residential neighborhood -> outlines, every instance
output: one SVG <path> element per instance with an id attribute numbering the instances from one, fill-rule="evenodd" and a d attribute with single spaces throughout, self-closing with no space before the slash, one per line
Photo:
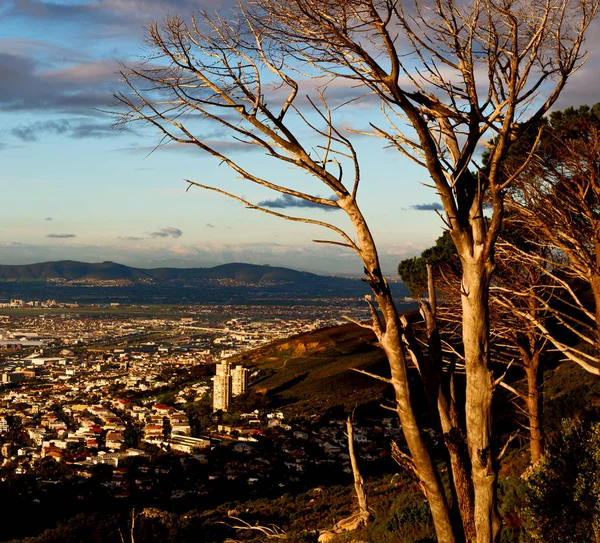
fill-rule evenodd
<path id="1" fill-rule="evenodd" d="M 232 483 L 245 490 L 302 486 L 308 473 L 335 481 L 349 479 L 351 471 L 343 418 L 316 416 L 299 420 L 282 408 L 254 407 L 248 398 L 253 382 L 260 378 L 260 372 L 239 365 L 230 367 L 228 358 L 271 341 L 326 325 L 340 324 L 339 320 L 303 318 L 265 320 L 262 316 L 252 317 L 246 309 L 241 316 L 229 318 L 175 317 L 130 317 L 105 315 L 101 318 L 69 314 L 35 315 L 5 318 L 0 325 L 2 353 L 0 396 L 0 478 L 28 477 L 37 483 L 27 490 L 34 495 L 42 488 L 40 476 L 47 482 L 50 462 L 61 466 L 59 473 L 84 480 L 100 478 L 106 492 L 117 498 L 137 500 L 144 496 L 163 496 L 164 475 L 178 473 L 169 479 L 169 499 L 217 497 L 221 489 Z M 355 428 L 355 441 L 361 449 L 361 458 L 367 463 L 389 458 L 389 440 L 398 436 L 398 426 L 392 418 L 360 421 Z M 226 398 L 226 403 L 216 403 L 217 393 Z"/>

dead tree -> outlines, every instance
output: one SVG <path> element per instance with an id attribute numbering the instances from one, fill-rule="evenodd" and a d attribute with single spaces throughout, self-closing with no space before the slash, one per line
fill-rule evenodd
<path id="1" fill-rule="evenodd" d="M 349 415 L 346 422 L 346 434 L 348 442 L 348 451 L 353 475 L 355 492 L 357 499 L 358 510 L 349 516 L 337 522 L 331 530 L 322 531 L 318 541 L 324 540 L 328 541 L 337 534 L 347 531 L 355 531 L 360 525 L 365 525 L 373 518 L 368 506 L 366 491 L 364 487 L 364 481 L 361 474 L 358 463 L 358 458 L 355 450 L 353 420 L 353 416 Z"/>
<path id="2" fill-rule="evenodd" d="M 535 244 L 512 225 L 509 217 L 497 247 L 497 268 L 490 292 L 490 336 L 491 358 L 498 370 L 503 363 L 507 368 L 503 376 L 496 379 L 495 383 L 511 392 L 517 412 L 526 416 L 528 424 L 517 423 L 525 429 L 529 436 L 531 460 L 535 465 L 543 453 L 544 443 L 542 420 L 542 353 L 548 342 L 543 335 L 529 319 L 522 317 L 524 313 L 544 323 L 549 313 L 539 304 L 542 299 L 546 305 L 551 302 L 553 291 L 543 269 L 522 259 L 516 247 L 543 255 L 548 249 Z M 444 366 L 453 372 L 464 373 L 464 354 L 461 343 L 460 271 L 455 262 L 457 258 L 454 247 L 448 248 L 449 237 L 445 234 L 436 241 L 435 246 L 427 249 L 418 257 L 402 261 L 398 268 L 401 278 L 414 290 L 413 296 L 428 292 L 429 310 L 427 301 L 421 300 L 420 304 L 425 326 L 414 326 L 416 336 L 430 338 L 432 328 L 436 323 L 441 342 L 441 355 L 445 361 Z M 508 384 L 505 378 L 509 367 L 522 369 L 525 379 L 525 388 Z M 431 348 L 431 340 L 422 340 L 428 353 Z M 436 311 L 436 292 L 440 294 L 441 302 Z M 451 360 L 455 360 L 453 365 L 448 364 Z"/>
<path id="3" fill-rule="evenodd" d="M 427 497 L 438 541 L 496 541 L 501 527 L 496 507 L 491 405 L 495 382 L 490 366 L 488 299 L 490 280 L 495 267 L 494 246 L 502 224 L 503 194 L 512 181 L 498 175 L 509 145 L 529 124 L 516 124 L 521 110 L 528 105 L 532 123 L 545 114 L 558 97 L 567 80 L 581 62 L 583 36 L 598 8 L 597 0 L 585 0 L 575 6 L 567 0 L 522 2 L 477 0 L 467 5 L 451 0 L 416 4 L 411 11 L 398 0 L 252 0 L 247 7 L 239 5 L 235 21 L 205 14 L 187 23 L 175 16 L 149 27 L 148 39 L 153 55 L 147 65 L 122 72 L 130 92 L 117 96 L 125 107 L 122 122 L 142 121 L 156 127 L 167 141 L 199 148 L 230 167 L 244 179 L 280 193 L 344 211 L 353 229 L 352 235 L 332 223 L 280 213 L 256 205 L 228 191 L 189 179 L 187 183 L 231 197 L 249 207 L 288 220 L 323 226 L 342 239 L 314 240 L 354 250 L 363 263 L 366 279 L 373 291 L 371 328 L 388 358 L 398 414 L 413 464 Z M 358 202 L 362 173 L 352 136 L 337 125 L 323 89 L 313 92 L 306 108 L 300 98 L 313 77 L 344 80 L 381 99 L 382 117 L 369 132 L 426 168 L 443 204 L 447 224 L 462 264 L 462 322 L 466 376 L 466 447 L 469 466 L 457 465 L 473 496 L 473 505 L 462 513 L 462 525 L 454 524 L 441 479 L 424 439 L 412 405 L 404 343 L 405 331 L 380 265 L 376 244 Z M 242 162 L 193 130 L 197 120 L 218 126 L 236 142 L 260 147 L 267 155 L 313 176 L 332 192 L 335 198 L 319 197 L 300 187 L 281 184 L 245 168 Z M 479 144 L 495 135 L 487 171 L 479 170 L 475 154 Z M 483 201 L 492 201 L 491 220 L 484 220 Z"/>
<path id="4" fill-rule="evenodd" d="M 510 240 L 507 235 L 498 243 L 499 269 L 495 280 L 491 287 L 491 300 L 492 322 L 499 339 L 498 347 L 510 362 L 521 368 L 525 375 L 525 390 L 518 389 L 503 380 L 497 382 L 516 396 L 516 408 L 528 419 L 524 429 L 528 432 L 531 464 L 535 465 L 541 458 L 545 445 L 543 426 L 543 396 L 542 392 L 543 378 L 543 357 L 548 355 L 547 349 L 548 341 L 531 320 L 546 323 L 550 316 L 547 310 L 554 298 L 554 290 L 544 268 L 521 258 L 521 252 L 529 242 L 518 241 L 514 235 Z M 546 248 L 533 244 L 527 248 L 540 256 L 547 254 Z"/>
<path id="5" fill-rule="evenodd" d="M 554 290 L 554 299 L 559 298 L 561 303 L 552 305 L 538 295 L 537 302 L 560 326 L 552 330 L 540 316 L 523 313 L 524 317 L 565 357 L 593 374 L 600 375 L 600 124 L 599 105 L 591 109 L 584 106 L 578 110 L 569 109 L 564 112 L 555 112 L 545 126 L 541 142 L 527 168 L 520 172 L 515 189 L 509 202 L 510 208 L 520 226 L 534 244 L 534 250 L 521 250 L 519 258 L 530 266 L 539 268 L 551 282 Z"/>
<path id="6" fill-rule="evenodd" d="M 358 515 L 362 524 L 367 523 L 371 517 L 371 514 L 368 507 L 367 497 L 364 487 L 364 482 L 358 465 L 358 461 L 354 445 L 354 439 L 353 420 L 349 415 L 346 423 L 349 453 L 353 475 L 355 489 L 357 497 L 358 507 Z"/>
<path id="7" fill-rule="evenodd" d="M 275 525 L 269 525 L 265 526 L 256 524 L 252 524 L 242 519 L 235 516 L 230 516 L 230 518 L 233 523 L 223 521 L 219 521 L 218 524 L 222 524 L 238 532 L 245 533 L 243 532 L 258 533 L 265 540 L 279 540 L 283 541 L 288 539 L 287 535 L 282 529 Z M 229 538 L 223 543 L 242 543 L 242 541 Z"/>

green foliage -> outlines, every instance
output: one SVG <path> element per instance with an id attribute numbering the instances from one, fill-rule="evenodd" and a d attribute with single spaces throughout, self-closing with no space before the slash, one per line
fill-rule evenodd
<path id="1" fill-rule="evenodd" d="M 409 289 L 411 296 L 416 297 L 423 295 L 427 292 L 427 282 L 426 261 L 421 257 L 413 257 L 400 262 L 398 266 L 398 273 L 401 279 Z"/>
<path id="2" fill-rule="evenodd" d="M 446 230 L 436 241 L 435 245 L 423 251 L 419 257 L 415 257 L 401 261 L 398 266 L 398 273 L 401 279 L 408 287 L 412 296 L 417 297 L 427 293 L 427 278 L 426 263 L 432 264 L 435 273 L 441 270 L 445 272 L 458 273 L 460 266 L 454 245 L 449 233 Z"/>
<path id="3" fill-rule="evenodd" d="M 501 543 L 518 543 L 524 522 L 523 513 L 525 506 L 525 501 L 526 485 L 520 477 L 511 475 L 511 476 L 499 478 L 499 511 L 502 518 L 504 526 L 501 534 Z"/>
<path id="4" fill-rule="evenodd" d="M 175 390 L 170 390 L 168 391 L 158 395 L 156 401 L 156 403 L 164 404 L 168 405 L 172 405 L 174 404 L 176 399 L 177 399 L 177 395 Z"/>
<path id="5" fill-rule="evenodd" d="M 549 123 L 555 133 L 556 133 L 564 140 L 579 140 L 582 136 L 580 129 L 580 122 L 590 122 L 598 125 L 600 122 L 600 103 L 597 103 L 592 106 L 583 105 L 577 108 L 569 107 L 562 111 L 556 111 L 551 114 Z"/>
<path id="6" fill-rule="evenodd" d="M 535 154 L 541 158 L 542 163 L 547 165 L 560 160 L 564 150 L 574 144 L 576 148 L 586 139 L 588 128 L 592 126 L 598 128 L 600 124 L 600 102 L 591 106 L 583 105 L 577 108 L 569 107 L 562 111 L 555 111 L 547 118 L 542 118 L 535 124 L 531 125 L 525 133 L 511 145 L 508 155 L 503 165 L 506 176 L 519 169 L 530 152 L 538 136 L 539 130 L 542 129 L 542 135 Z M 486 168 L 489 158 L 489 150 L 482 155 L 482 163 Z M 518 183 L 515 188 L 518 192 Z"/>
<path id="7" fill-rule="evenodd" d="M 134 426 L 130 425 L 124 430 L 123 434 L 126 446 L 134 448 L 138 446 L 140 440 L 141 434 L 140 430 Z"/>
<path id="8" fill-rule="evenodd" d="M 600 395 L 600 381 L 596 376 L 589 373 L 573 362 L 563 361 L 555 370 L 544 372 L 544 424 L 548 433 L 559 433 L 562 428 L 563 420 L 573 418 L 583 414 L 588 407 L 593 404 Z"/>
<path id="9" fill-rule="evenodd" d="M 221 422 L 224 424 L 228 425 L 232 425 L 238 423 L 240 419 L 240 413 L 235 411 L 230 411 L 222 413 Z"/>
<path id="10" fill-rule="evenodd" d="M 421 493 L 412 484 L 394 490 L 394 500 L 386 507 L 378 508 L 375 515 L 375 522 L 365 528 L 365 539 L 382 543 L 393 543 L 400 541 L 407 543 L 425 543 L 435 541 L 434 531 L 428 506 Z"/>
<path id="11" fill-rule="evenodd" d="M 196 434 L 214 425 L 212 418 L 212 394 L 205 394 L 198 402 L 189 402 L 182 405 L 183 409 L 188 416 L 192 427 Z"/>
<path id="12" fill-rule="evenodd" d="M 560 434 L 548 447 L 546 454 L 533 470 L 526 481 L 525 498 L 526 503 L 523 511 L 524 525 L 529 541 L 552 541 L 556 543 L 577 543 L 594 540 L 594 533 L 600 533 L 600 480 L 598 476 L 600 469 L 600 422 L 582 422 L 565 420 Z"/>

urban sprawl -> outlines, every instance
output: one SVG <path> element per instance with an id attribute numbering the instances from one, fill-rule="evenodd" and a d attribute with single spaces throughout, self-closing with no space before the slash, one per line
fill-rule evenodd
<path id="1" fill-rule="evenodd" d="M 229 361 L 234 356 L 273 341 L 346 321 L 334 316 L 322 318 L 323 308 L 281 308 L 216 306 L 178 308 L 170 315 L 128 316 L 110 307 L 95 315 L 87 315 L 73 303 L 65 313 L 55 305 L 12 301 L 11 307 L 37 307 L 38 311 L 0 316 L 0 478 L 28 477 L 32 497 L 53 481 L 47 468 L 58 464 L 63 482 L 66 473 L 75 480 L 98 478 L 109 496 L 127 499 L 139 495 L 167 495 L 168 499 L 208 495 L 226 481 L 248 487 L 265 485 L 282 487 L 299 482 L 309 471 L 351 473 L 342 418 L 315 416 L 306 420 L 293 420 L 284 409 L 250 401 L 248 392 L 253 382 L 261 377 L 260 372 Z M 398 435 L 397 423 L 390 418 L 364 422 L 355 429 L 356 439 L 367 447 L 361 458 L 367 462 L 377 460 L 387 453 L 389 438 Z M 234 403 L 239 399 L 247 399 L 239 406 Z M 338 306 L 336 315 L 345 313 Z"/>

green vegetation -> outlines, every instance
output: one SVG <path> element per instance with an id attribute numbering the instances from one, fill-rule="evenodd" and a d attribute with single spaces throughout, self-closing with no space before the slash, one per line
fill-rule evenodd
<path id="1" fill-rule="evenodd" d="M 411 296 L 416 297 L 421 296 L 427 293 L 427 274 L 426 265 L 429 264 L 433 267 L 436 273 L 444 272 L 456 275 L 460 274 L 460 265 L 456 251 L 449 233 L 446 230 L 441 236 L 437 238 L 435 245 L 423 251 L 420 256 L 407 259 L 401 261 L 398 266 L 398 273 L 403 282 L 409 289 Z"/>
<path id="2" fill-rule="evenodd" d="M 598 477 L 600 470 L 600 422 L 564 420 L 561 432 L 551 444 L 546 454 L 526 478 L 525 492 L 524 527 L 532 542 L 554 541 L 558 543 L 578 543 L 584 541 L 597 541 L 600 536 L 600 481 Z"/>

